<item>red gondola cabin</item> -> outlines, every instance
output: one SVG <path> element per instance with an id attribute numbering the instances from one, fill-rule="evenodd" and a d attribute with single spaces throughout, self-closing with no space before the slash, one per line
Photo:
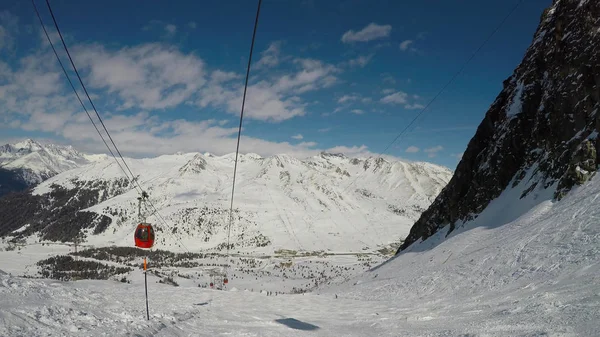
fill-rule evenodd
<path id="1" fill-rule="evenodd" d="M 134 235 L 135 243 L 135 247 L 146 248 L 152 248 L 154 244 L 155 236 L 154 230 L 150 224 L 146 223 L 140 223 L 137 227 Z"/>

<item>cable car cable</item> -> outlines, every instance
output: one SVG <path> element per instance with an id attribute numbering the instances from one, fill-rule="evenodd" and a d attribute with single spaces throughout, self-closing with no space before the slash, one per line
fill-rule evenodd
<path id="1" fill-rule="evenodd" d="M 255 20 L 254 27 L 250 49 L 248 62 L 247 66 L 245 82 L 240 115 L 240 120 L 238 132 L 236 152 L 234 167 L 231 198 L 229 216 L 229 220 L 227 240 L 227 263 L 229 258 L 230 242 L 230 234 L 232 222 L 232 216 L 235 186 L 236 175 L 238 158 L 241 135 L 244 111 L 246 97 L 247 91 L 252 58 L 256 35 L 260 11 L 262 0 L 258 0 L 258 5 Z"/>
<path id="2" fill-rule="evenodd" d="M 525 0 L 520 0 L 509 12 L 503 19 L 496 27 L 479 46 L 461 67 L 441 89 L 428 103 L 413 119 L 394 139 L 393 141 L 389 143 L 381 154 L 385 154 L 389 149 L 417 120 L 438 97 L 442 94 L 445 89 L 450 86 L 459 75 L 464 71 L 466 67 L 489 41 L 500 29 L 508 19 Z M 342 194 L 353 184 L 357 181 L 360 176 L 360 174 L 343 190 Z"/>
<path id="3" fill-rule="evenodd" d="M 131 171 L 113 140 L 105 125 L 96 108 L 91 99 L 85 86 L 75 65 L 70 54 L 62 35 L 50 5 L 49 0 L 46 0 L 47 5 L 53 20 L 56 29 L 58 33 L 63 45 L 71 64 L 88 99 L 100 122 L 107 134 L 110 140 L 130 174 L 134 177 L 135 176 Z"/>
<path id="4" fill-rule="evenodd" d="M 53 21 L 68 57 L 74 70 L 77 75 L 81 85 L 97 116 L 123 163 L 131 175 L 131 179 L 114 154 L 91 117 L 88 111 L 79 96 L 68 74 L 55 49 L 35 4 L 34 0 L 31 1 L 47 38 L 67 79 L 81 104 L 93 125 L 111 154 L 131 184 L 135 182 L 134 187 L 140 196 L 144 191 L 137 179 L 125 161 L 120 151 L 110 135 L 91 99 L 83 82 L 71 57 L 63 37 L 60 31 L 55 17 L 53 13 L 49 2 L 46 0 L 47 5 L 52 16 Z M 150 200 L 146 201 L 151 205 L 155 212 L 151 215 L 157 214 L 167 229 L 169 226 Z M 174 238 L 189 252 L 190 252 L 180 238 Z M 172 237 L 173 237 L 172 233 L 165 231 Z"/>
<path id="5" fill-rule="evenodd" d="M 40 15 L 34 0 L 31 1 L 33 5 L 37 16 L 49 43 L 67 79 L 77 98 L 93 125 L 99 135 L 113 157 L 121 169 L 125 172 L 121 164 L 116 157 L 107 143 L 87 109 L 82 101 L 69 76 L 62 62 L 59 57 L 55 48 L 51 40 Z M 132 181 L 126 173 L 126 177 L 131 185 Z"/>

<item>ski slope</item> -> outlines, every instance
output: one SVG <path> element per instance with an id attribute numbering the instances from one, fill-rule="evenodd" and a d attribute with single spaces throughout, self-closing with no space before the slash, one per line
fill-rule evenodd
<path id="1" fill-rule="evenodd" d="M 149 277 L 151 321 L 146 321 L 143 292 L 143 274 L 138 271 L 131 273 L 132 283 L 126 284 L 113 281 L 93 281 L 61 282 L 0 276 L 0 336 L 52 336 L 73 335 L 100 336 L 219 336 L 573 336 L 599 336 L 600 332 L 600 210 L 596 205 L 600 196 L 600 179 L 596 176 L 583 186 L 576 188 L 560 202 L 553 202 L 550 197 L 554 188 L 533 191 L 523 201 L 518 198 L 525 184 L 510 188 L 492 202 L 476 220 L 464 224 L 444 239 L 445 231 L 441 231 L 426 241 L 415 243 L 401 254 L 364 274 L 337 285 L 322 288 L 311 294 L 274 296 L 232 288 L 227 291 L 214 291 L 183 283 L 178 287 L 155 283 L 156 279 Z M 0 270 L 6 261 L 0 258 Z"/>

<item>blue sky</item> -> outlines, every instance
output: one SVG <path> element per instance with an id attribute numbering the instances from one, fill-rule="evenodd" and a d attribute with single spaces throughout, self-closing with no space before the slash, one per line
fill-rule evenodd
<path id="1" fill-rule="evenodd" d="M 282 152 L 300 156 L 311 155 L 323 150 L 356 155 L 380 154 L 455 73 L 519 0 L 461 1 L 369 1 L 263 0 L 246 106 L 241 151 L 269 155 Z M 150 156 L 181 151 L 196 151 L 222 154 L 234 152 L 244 78 L 256 7 L 256 1 L 144 1 L 90 1 L 52 0 L 52 7 L 62 32 L 94 102 L 121 151 L 130 156 Z M 4 143 L 27 137 L 72 145 L 87 152 L 107 152 L 71 90 L 42 32 L 30 2 L 14 0 L 0 3 L 0 124 L 0 141 Z M 543 9 L 551 4 L 550 0 L 526 0 L 449 88 L 426 111 L 416 124 L 387 151 L 387 155 L 413 160 L 434 162 L 454 169 L 480 121 L 530 44 Z M 70 65 L 56 34 L 44 0 L 35 1 L 64 63 Z M 77 78 L 70 72 L 78 88 Z"/>

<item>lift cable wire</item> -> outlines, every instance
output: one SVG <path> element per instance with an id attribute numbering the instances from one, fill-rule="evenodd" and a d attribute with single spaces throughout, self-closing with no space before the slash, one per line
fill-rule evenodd
<path id="1" fill-rule="evenodd" d="M 64 40 L 61 32 L 59 28 L 53 12 L 49 2 L 49 0 L 46 0 L 47 5 L 53 20 L 56 29 L 58 33 L 71 64 L 87 97 L 101 124 L 108 136 L 111 142 L 115 148 L 119 156 L 132 177 L 136 177 L 134 175 L 125 161 L 118 148 L 113 140 L 104 123 L 91 99 L 86 88 L 76 67 Z"/>
<path id="2" fill-rule="evenodd" d="M 107 143 L 87 109 L 81 99 L 68 75 L 66 70 L 56 51 L 43 22 L 36 5 L 34 0 L 31 0 L 38 18 L 50 45 L 66 77 L 78 100 L 92 123 L 94 127 L 100 136 L 102 140 L 117 163 L 121 169 L 124 171 L 129 182 L 132 184 L 132 181 L 124 170 L 121 164 L 117 159 L 112 150 Z"/>
<path id="3" fill-rule="evenodd" d="M 261 5 L 262 0 L 259 0 L 256 15 L 252 39 L 247 67 L 244 90 L 241 108 L 240 119 L 237 141 L 236 153 L 234 165 L 231 199 L 230 205 L 229 216 L 228 232 L 227 237 L 227 261 L 229 260 L 230 242 L 230 235 L 233 218 L 232 211 L 233 213 L 233 206 L 235 187 L 236 175 L 240 142 L 241 136 L 242 127 L 245 103 L 246 95 L 247 91 L 252 58 L 256 34 L 258 24 L 259 16 Z"/>
<path id="4" fill-rule="evenodd" d="M 55 49 L 35 4 L 34 0 L 31 1 L 47 38 L 71 87 L 75 93 L 78 99 L 107 148 L 129 181 L 133 186 L 138 194 L 142 195 L 143 189 L 135 176 L 125 161 L 118 148 L 104 124 L 90 97 L 71 57 L 63 37 L 60 31 L 54 15 L 50 6 L 50 3 L 46 0 L 47 5 L 49 9 L 56 28 L 65 50 L 68 56 L 72 66 L 79 79 L 81 85 L 96 114 L 109 138 L 116 150 L 123 163 L 127 169 L 126 171 L 117 159 L 112 150 L 102 135 L 102 134 L 94 122 L 76 90 L 68 74 Z M 165 226 L 165 229 L 169 227 L 154 205 L 151 200 L 148 199 L 147 201 L 155 212 L 151 215 L 156 215 L 162 221 Z M 190 252 L 180 238 L 173 237 L 173 234 L 169 231 L 165 232 L 175 239 L 189 252 Z M 128 175 L 127 170 L 131 174 L 131 179 Z"/>
<path id="5" fill-rule="evenodd" d="M 394 139 L 393 141 L 388 144 L 381 154 L 385 154 L 394 143 L 408 130 L 427 109 L 455 80 L 466 68 L 466 67 L 489 41 L 500 29 L 505 23 L 508 19 L 525 0 L 520 0 L 509 12 L 490 34 L 487 37 L 483 42 L 473 53 L 462 66 L 453 76 L 432 99 L 428 103 L 413 119 Z M 343 190 L 342 194 L 352 185 L 357 181 L 360 176 L 360 174 Z"/>

